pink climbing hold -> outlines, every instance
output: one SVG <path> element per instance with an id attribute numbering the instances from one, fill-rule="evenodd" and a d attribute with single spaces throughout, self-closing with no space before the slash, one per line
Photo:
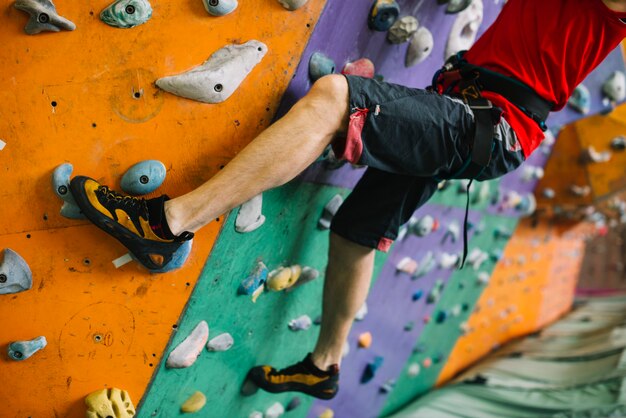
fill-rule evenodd
<path id="1" fill-rule="evenodd" d="M 375 74 L 375 67 L 372 61 L 366 58 L 362 58 L 358 60 L 346 64 L 343 69 L 341 73 L 345 75 L 354 75 L 363 77 L 368 78 L 373 78 Z"/>

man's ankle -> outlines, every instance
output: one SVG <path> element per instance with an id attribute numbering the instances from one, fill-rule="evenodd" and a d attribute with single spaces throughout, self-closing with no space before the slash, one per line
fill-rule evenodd
<path id="1" fill-rule="evenodd" d="M 175 204 L 173 204 L 173 200 L 169 200 L 164 203 L 164 207 L 165 221 L 168 225 L 169 229 L 174 236 L 177 236 L 186 230 L 182 227 L 182 223 L 178 219 L 176 215 Z"/>
<path id="2" fill-rule="evenodd" d="M 311 360 L 316 367 L 322 371 L 328 371 L 333 366 L 339 366 L 340 360 L 331 355 L 325 354 L 318 354 L 314 352 L 311 355 Z"/>

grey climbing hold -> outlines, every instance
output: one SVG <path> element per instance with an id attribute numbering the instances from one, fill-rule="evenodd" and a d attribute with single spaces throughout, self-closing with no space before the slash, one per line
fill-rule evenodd
<path id="1" fill-rule="evenodd" d="M 612 154 L 610 151 L 606 151 L 600 152 L 595 150 L 594 146 L 589 146 L 581 151 L 581 158 L 582 162 L 593 163 L 597 163 L 608 162 L 611 158 Z"/>
<path id="2" fill-rule="evenodd" d="M 241 205 L 235 221 L 235 228 L 236 232 L 243 233 L 251 232 L 263 225 L 266 219 L 264 215 L 261 213 L 262 209 L 262 194 L 259 194 Z"/>
<path id="3" fill-rule="evenodd" d="M 228 333 L 223 333 L 213 338 L 207 343 L 207 347 L 208 351 L 218 352 L 222 351 L 226 351 L 230 349 L 234 343 L 233 337 Z"/>
<path id="4" fill-rule="evenodd" d="M 256 40 L 252 40 L 240 45 L 228 45 L 220 49 L 210 56 L 203 64 L 181 74 L 162 78 L 156 81 L 157 86 L 166 91 L 179 96 L 206 103 L 219 103 L 229 98 L 252 70 L 266 54 L 268 49 L 266 45 Z"/>
<path id="5" fill-rule="evenodd" d="M 85 217 L 78 206 L 77 206 L 73 196 L 70 191 L 69 185 L 70 181 L 70 177 L 73 170 L 73 166 L 67 162 L 56 167 L 52 175 L 52 187 L 55 194 L 65 202 L 60 210 L 60 214 L 65 217 L 71 219 L 84 219 Z"/>
<path id="6" fill-rule="evenodd" d="M 442 292 L 444 286 L 444 282 L 440 279 L 438 279 L 429 293 L 427 297 L 427 303 L 431 304 L 437 302 L 441 296 L 441 292 Z"/>
<path id="7" fill-rule="evenodd" d="M 299 278 L 294 284 L 289 287 L 285 289 L 285 292 L 289 292 L 295 288 L 304 284 L 311 282 L 319 277 L 319 270 L 307 266 L 303 268 Z"/>
<path id="8" fill-rule="evenodd" d="M 285 410 L 281 403 L 277 402 L 272 405 L 265 411 L 264 418 L 278 418 L 284 414 Z"/>
<path id="9" fill-rule="evenodd" d="M 418 264 L 418 267 L 414 273 L 412 278 L 416 279 L 422 277 L 432 271 L 436 265 L 434 255 L 432 251 L 428 251 L 421 260 Z"/>
<path id="10" fill-rule="evenodd" d="M 293 331 L 302 331 L 307 330 L 312 326 L 312 322 L 311 318 L 307 315 L 303 315 L 299 317 L 290 321 L 288 327 Z"/>
<path id="11" fill-rule="evenodd" d="M 589 113 L 591 104 L 591 96 L 589 91 L 585 85 L 579 84 L 574 90 L 571 96 L 568 100 L 567 104 L 572 108 L 582 114 L 586 114 Z"/>
<path id="12" fill-rule="evenodd" d="M 238 0 L 203 0 L 204 7 L 208 13 L 214 16 L 223 16 L 228 14 L 232 12 L 237 8 L 238 4 Z"/>
<path id="13" fill-rule="evenodd" d="M 170 354 L 166 362 L 166 367 L 171 368 L 185 368 L 191 366 L 196 360 L 207 342 L 209 334 L 209 328 L 207 323 L 203 320 L 193 330 Z"/>
<path id="14" fill-rule="evenodd" d="M 487 252 L 483 251 L 478 248 L 474 248 L 467 257 L 468 264 L 472 266 L 474 270 L 478 270 L 484 262 L 489 259 L 489 255 Z"/>
<path id="15" fill-rule="evenodd" d="M 419 24 L 418 20 L 412 16 L 404 16 L 396 21 L 391 27 L 388 32 L 387 39 L 390 43 L 395 44 L 400 44 L 406 42 L 417 32 Z"/>
<path id="16" fill-rule="evenodd" d="M 449 14 L 453 14 L 458 13 L 466 9 L 467 9 L 472 2 L 472 0 L 449 0 L 446 9 L 446 13 Z"/>
<path id="17" fill-rule="evenodd" d="M 0 260 L 0 294 L 12 294 L 21 292 L 30 289 L 32 286 L 32 273 L 26 261 L 16 252 L 8 248 L 7 248 L 2 251 L 2 257 Z"/>
<path id="18" fill-rule="evenodd" d="M 544 188 L 542 192 L 542 196 L 547 199 L 554 199 L 556 195 L 556 192 L 551 188 Z"/>
<path id="19" fill-rule="evenodd" d="M 85 217 L 81 210 L 77 205 L 66 202 L 64 202 L 61 208 L 60 213 L 63 217 L 70 219 L 85 219 Z"/>
<path id="20" fill-rule="evenodd" d="M 614 102 L 619 102 L 623 101 L 626 97 L 626 75 L 621 71 L 614 71 L 610 76 L 602 85 L 602 90 L 608 99 Z"/>
<path id="21" fill-rule="evenodd" d="M 24 29 L 27 34 L 32 35 L 45 31 L 58 32 L 62 29 L 72 31 L 76 28 L 75 24 L 69 20 L 61 16 L 57 13 L 56 8 L 51 0 L 15 0 L 14 7 L 29 14 L 30 18 Z"/>
<path id="22" fill-rule="evenodd" d="M 420 27 L 413 35 L 410 39 L 405 60 L 405 67 L 411 67 L 425 60 L 432 52 L 434 45 L 434 41 L 432 33 L 426 27 Z"/>
<path id="23" fill-rule="evenodd" d="M 364 302 L 360 309 L 357 312 L 354 319 L 356 320 L 354 321 L 361 321 L 364 319 L 368 312 L 368 308 L 366 303 Z"/>
<path id="24" fill-rule="evenodd" d="M 44 348 L 47 344 L 46 338 L 44 336 L 40 336 L 32 340 L 26 341 L 20 341 L 12 342 L 8 347 L 8 354 L 9 358 L 17 361 L 21 361 L 27 359 L 40 350 Z"/>
<path id="25" fill-rule="evenodd" d="M 293 11 L 298 9 L 305 5 L 308 1 L 309 0 L 278 0 L 279 3 L 286 9 L 290 11 Z"/>
<path id="26" fill-rule="evenodd" d="M 331 221 L 336 213 L 343 202 L 343 197 L 337 193 L 325 206 L 321 217 L 318 222 L 318 227 L 324 230 L 330 228 Z"/>
<path id="27" fill-rule="evenodd" d="M 121 187 L 124 192 L 134 195 L 144 195 L 152 192 L 162 185 L 166 175 L 166 168 L 164 164 L 157 160 L 145 160 L 134 165 L 129 168 L 122 177 L 121 182 Z"/>
<path id="28" fill-rule="evenodd" d="M 296 396 L 288 403 L 288 404 L 286 408 L 286 412 L 294 410 L 300 406 L 301 405 L 301 401 L 300 397 Z"/>
<path id="29" fill-rule="evenodd" d="M 309 62 L 309 76 L 312 82 L 314 82 L 320 78 L 326 75 L 333 74 L 335 71 L 335 63 L 332 59 L 325 55 L 319 52 L 316 52 L 311 55 Z"/>
<path id="30" fill-rule="evenodd" d="M 389 393 L 394 389 L 396 382 L 394 379 L 389 379 L 379 388 L 380 393 L 386 394 Z"/>
<path id="31" fill-rule="evenodd" d="M 454 254 L 443 252 L 439 256 L 439 267 L 443 269 L 451 269 L 459 266 L 460 264 L 461 258 L 458 254 Z"/>
<path id="32" fill-rule="evenodd" d="M 458 240 L 460 236 L 460 226 L 458 222 L 456 221 L 451 221 L 448 225 L 448 226 L 444 235 L 442 239 L 442 243 L 446 242 L 448 238 L 450 238 L 452 243 L 456 243 Z"/>
<path id="33" fill-rule="evenodd" d="M 621 135 L 619 135 L 612 139 L 610 145 L 612 149 L 618 151 L 622 151 L 626 149 L 626 137 Z"/>
<path id="34" fill-rule="evenodd" d="M 147 22 L 152 17 L 152 8 L 150 2 L 147 0 L 117 0 L 104 9 L 100 14 L 100 19 L 105 23 L 111 26 L 121 28 L 131 28 Z"/>
<path id="35" fill-rule="evenodd" d="M 459 13 L 452 26 L 446 46 L 444 60 L 463 50 L 469 50 L 476 38 L 480 26 L 483 20 L 483 0 L 472 0 L 471 4 L 466 9 Z"/>
<path id="36" fill-rule="evenodd" d="M 263 262 L 258 262 L 253 273 L 244 279 L 238 288 L 238 294 L 246 295 L 250 295 L 254 294 L 256 290 L 263 287 L 268 277 L 269 271 Z"/>
<path id="37" fill-rule="evenodd" d="M 408 232 L 414 235 L 419 237 L 423 237 L 428 235 L 432 232 L 438 228 L 438 223 L 431 215 L 426 215 L 420 218 L 416 218 L 412 217 L 408 223 Z"/>

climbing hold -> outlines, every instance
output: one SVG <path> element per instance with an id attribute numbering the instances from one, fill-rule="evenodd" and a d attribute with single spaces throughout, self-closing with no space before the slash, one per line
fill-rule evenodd
<path id="1" fill-rule="evenodd" d="M 307 315 L 303 315 L 299 317 L 290 321 L 288 325 L 289 329 L 293 331 L 300 331 L 307 330 L 311 327 L 312 323 L 312 322 L 311 318 Z"/>
<path id="2" fill-rule="evenodd" d="M 512 235 L 512 233 L 507 229 L 503 227 L 499 226 L 494 229 L 493 234 L 494 239 L 510 239 Z"/>
<path id="3" fill-rule="evenodd" d="M 369 28 L 376 31 L 384 32 L 390 29 L 398 17 L 400 12 L 400 8 L 398 4 L 395 0 L 375 0 L 370 11 L 368 22 Z"/>
<path id="4" fill-rule="evenodd" d="M 253 303 L 256 303 L 257 300 L 263 292 L 264 290 L 264 286 L 259 286 L 252 294 L 252 295 L 251 299 Z"/>
<path id="5" fill-rule="evenodd" d="M 574 90 L 571 96 L 568 100 L 567 104 L 575 110 L 580 113 L 585 114 L 589 113 L 591 104 L 591 96 L 589 91 L 585 85 L 579 84 Z"/>
<path id="6" fill-rule="evenodd" d="M 413 279 L 419 278 L 429 273 L 433 270 L 436 265 L 433 252 L 428 251 L 421 260 L 418 264 L 418 268 L 413 275 Z"/>
<path id="7" fill-rule="evenodd" d="M 441 296 L 441 292 L 443 288 L 444 284 L 442 280 L 438 279 L 429 293 L 427 297 L 427 303 L 431 304 L 437 302 Z"/>
<path id="8" fill-rule="evenodd" d="M 442 269 L 451 269 L 460 266 L 461 257 L 457 254 L 453 254 L 442 252 L 439 256 L 439 267 Z"/>
<path id="9" fill-rule="evenodd" d="M 366 349 L 370 347 L 372 343 L 372 336 L 370 332 L 366 332 L 361 334 L 360 334 L 358 338 L 358 345 L 360 348 L 364 348 Z"/>
<path id="10" fill-rule="evenodd" d="M 490 191 L 490 187 L 488 182 L 481 182 L 480 187 L 477 193 L 473 196 L 472 201 L 473 204 L 482 204 L 488 201 L 489 199 Z"/>
<path id="11" fill-rule="evenodd" d="M 447 2 L 446 13 L 449 14 L 455 14 L 460 12 L 466 9 L 472 2 L 472 0 L 450 0 Z"/>
<path id="12" fill-rule="evenodd" d="M 528 182 L 541 179 L 544 175 L 544 171 L 542 167 L 529 165 L 525 165 L 521 177 L 523 181 Z"/>
<path id="13" fill-rule="evenodd" d="M 491 251 L 490 256 L 489 256 L 492 261 L 497 262 L 503 258 L 503 253 L 501 249 L 500 248 L 496 248 Z"/>
<path id="14" fill-rule="evenodd" d="M 258 411 L 254 411 L 247 417 L 250 418 L 263 418 L 263 413 Z"/>
<path id="15" fill-rule="evenodd" d="M 326 409 L 320 414 L 318 418 L 334 418 L 334 411 L 330 409 Z"/>
<path id="16" fill-rule="evenodd" d="M 283 415 L 285 411 L 284 408 L 281 403 L 277 402 L 276 402 L 265 411 L 264 418 L 278 418 Z"/>
<path id="17" fill-rule="evenodd" d="M 472 0 L 470 5 L 466 9 L 459 13 L 452 26 L 446 46 L 444 59 L 447 59 L 460 51 L 469 50 L 476 38 L 478 30 L 483 20 L 483 4 L 482 0 Z"/>
<path id="18" fill-rule="evenodd" d="M 0 263 L 0 294 L 12 294 L 21 292 L 30 289 L 32 286 L 32 273 L 26 261 L 16 252 L 8 248 L 7 248 L 2 251 L 2 257 Z"/>
<path id="19" fill-rule="evenodd" d="M 569 187 L 569 191 L 575 196 L 580 197 L 584 197 L 588 196 L 591 192 L 591 188 L 589 186 L 585 185 L 585 186 L 572 185 Z"/>
<path id="20" fill-rule="evenodd" d="M 364 319 L 368 312 L 368 307 L 366 303 L 364 302 L 360 309 L 357 312 L 354 319 L 357 321 L 361 321 Z"/>
<path id="21" fill-rule="evenodd" d="M 435 364 L 439 364 L 442 361 L 444 357 L 443 354 L 439 353 L 438 354 L 437 353 L 433 359 L 433 363 Z"/>
<path id="22" fill-rule="evenodd" d="M 395 21 L 395 22 L 391 27 L 388 32 L 387 39 L 390 43 L 395 44 L 400 44 L 406 42 L 417 32 L 419 24 L 417 19 L 412 16 L 405 16 Z"/>
<path id="23" fill-rule="evenodd" d="M 380 393 L 386 394 L 391 392 L 394 388 L 396 383 L 394 379 L 390 379 L 384 383 L 379 389 Z"/>
<path id="24" fill-rule="evenodd" d="M 368 363 L 361 377 L 361 383 L 363 384 L 367 383 L 373 379 L 376 373 L 383 363 L 384 358 L 380 356 L 376 356 L 372 362 Z"/>
<path id="25" fill-rule="evenodd" d="M 109 388 L 96 391 L 88 395 L 85 399 L 85 403 L 87 407 L 86 418 L 131 418 L 135 416 L 135 408 L 127 391 L 115 388 Z"/>
<path id="26" fill-rule="evenodd" d="M 321 217 L 318 222 L 318 228 L 325 230 L 330 228 L 331 221 L 336 213 L 343 202 L 343 197 L 337 193 L 325 206 Z"/>
<path id="27" fill-rule="evenodd" d="M 191 251 L 193 244 L 193 239 L 183 243 L 174 253 L 171 260 L 165 265 L 159 269 L 150 269 L 150 272 L 155 273 L 164 273 L 175 270 L 182 267 L 185 263 Z M 132 254 L 131 255 L 134 259 L 139 262 L 139 261 L 134 258 Z"/>
<path id="28" fill-rule="evenodd" d="M 421 290 L 417 290 L 419 291 L 414 292 L 412 296 L 412 300 L 414 301 L 417 301 L 421 299 L 423 295 L 423 291 Z"/>
<path id="29" fill-rule="evenodd" d="M 293 285 L 284 291 L 288 292 L 295 288 L 307 283 L 311 282 L 319 277 L 319 271 L 311 267 L 303 267 L 299 278 Z"/>
<path id="30" fill-rule="evenodd" d="M 436 322 L 439 323 L 443 323 L 448 317 L 448 313 L 445 311 L 439 311 L 437 314 L 436 318 Z"/>
<path id="31" fill-rule="evenodd" d="M 290 11 L 292 11 L 296 10 L 305 5 L 308 1 L 309 0 L 278 0 L 279 3 L 286 9 Z"/>
<path id="32" fill-rule="evenodd" d="M 301 401 L 300 397 L 296 396 L 287 404 L 286 411 L 291 411 L 296 409 L 301 405 Z"/>
<path id="33" fill-rule="evenodd" d="M 618 151 L 622 151 L 626 149 L 626 137 L 621 135 L 612 139 L 610 145 L 612 149 Z"/>
<path id="34" fill-rule="evenodd" d="M 415 325 L 413 321 L 410 321 L 406 323 L 404 327 L 404 331 L 409 332 L 413 330 Z"/>
<path id="35" fill-rule="evenodd" d="M 413 353 L 416 354 L 422 353 L 426 351 L 426 347 L 425 344 L 421 343 L 417 343 L 419 344 L 416 344 L 413 350 Z"/>
<path id="36" fill-rule="evenodd" d="M 422 62 L 431 54 L 434 44 L 434 39 L 432 34 L 426 27 L 421 27 L 411 36 L 405 59 L 405 66 L 410 67 Z"/>
<path id="37" fill-rule="evenodd" d="M 259 194 L 241 205 L 235 221 L 235 228 L 236 232 L 243 233 L 251 232 L 263 225 L 266 219 L 264 215 L 261 213 L 262 207 L 262 194 Z"/>
<path id="38" fill-rule="evenodd" d="M 252 40 L 240 45 L 228 45 L 215 52 L 201 65 L 177 75 L 161 78 L 156 81 L 157 86 L 166 91 L 179 96 L 206 103 L 219 103 L 229 98 L 252 70 L 261 60 L 267 52 L 267 46 L 259 41 Z"/>
<path id="39" fill-rule="evenodd" d="M 431 359 L 429 358 L 425 358 L 422 362 L 422 364 L 424 368 L 428 368 L 431 367 L 432 363 L 433 363 Z"/>
<path id="40" fill-rule="evenodd" d="M 160 187 L 164 180 L 166 175 L 166 168 L 164 164 L 156 160 L 145 160 L 134 165 L 129 168 L 122 177 L 121 182 L 121 187 L 124 192 L 134 195 L 142 195 L 150 193 Z"/>
<path id="41" fill-rule="evenodd" d="M 68 163 L 64 163 L 56 167 L 53 172 L 52 177 L 52 187 L 55 194 L 61 199 L 66 202 L 76 205 L 75 201 L 69 187 L 70 179 L 73 169 L 72 165 Z"/>
<path id="42" fill-rule="evenodd" d="M 556 194 L 556 192 L 551 188 L 544 188 L 542 192 L 542 196 L 547 199 L 551 199 L 555 198 Z"/>
<path id="43" fill-rule="evenodd" d="M 185 368 L 191 366 L 196 361 L 208 339 L 209 333 L 209 327 L 205 320 L 199 322 L 192 332 L 171 352 L 166 362 L 166 367 L 171 368 Z"/>
<path id="44" fill-rule="evenodd" d="M 207 343 L 207 347 L 208 351 L 217 352 L 226 351 L 230 349 L 233 345 L 234 341 L 233 337 L 228 333 L 223 333 L 213 338 Z"/>
<path id="45" fill-rule="evenodd" d="M 602 85 L 602 90 L 608 99 L 614 102 L 619 102 L 623 101 L 626 97 L 626 75 L 621 71 L 614 71 L 610 76 Z"/>
<path id="46" fill-rule="evenodd" d="M 457 304 L 450 309 L 450 314 L 452 317 L 456 317 L 460 315 L 462 310 L 462 309 L 461 305 Z"/>
<path id="47" fill-rule="evenodd" d="M 472 266 L 474 270 L 478 270 L 481 266 L 489 257 L 488 253 L 483 251 L 478 248 L 474 248 L 467 257 L 467 262 Z"/>
<path id="48" fill-rule="evenodd" d="M 298 265 L 294 265 L 290 267 L 281 267 L 269 273 L 268 278 L 266 285 L 266 288 L 273 291 L 280 291 L 290 287 L 298 280 L 302 272 L 302 268 Z"/>
<path id="49" fill-rule="evenodd" d="M 44 348 L 47 344 L 46 338 L 43 335 L 32 340 L 26 341 L 20 341 L 12 342 L 8 347 L 8 356 L 12 359 L 18 361 L 24 360 L 29 358 L 35 353 L 40 350 Z"/>
<path id="50" fill-rule="evenodd" d="M 66 202 L 64 202 L 61 208 L 60 213 L 63 217 L 70 219 L 85 219 L 85 216 L 77 205 Z"/>
<path id="51" fill-rule="evenodd" d="M 479 284 L 485 285 L 489 283 L 490 278 L 489 273 L 485 272 L 480 272 L 477 277 L 477 280 Z"/>
<path id="52" fill-rule="evenodd" d="M 350 346 L 348 341 L 345 341 L 343 346 L 342 349 L 342 357 L 346 357 L 350 352 Z"/>
<path id="53" fill-rule="evenodd" d="M 256 267 L 252 274 L 242 281 L 238 289 L 238 293 L 244 295 L 249 295 L 253 294 L 256 290 L 261 288 L 265 283 L 268 277 L 268 270 L 263 262 L 258 262 Z"/>
<path id="54" fill-rule="evenodd" d="M 362 58 L 353 62 L 347 63 L 343 68 L 341 73 L 345 75 L 351 75 L 360 76 L 366 78 L 373 78 L 375 74 L 375 69 L 374 65 L 372 61 L 366 58 Z"/>
<path id="55" fill-rule="evenodd" d="M 400 272 L 403 272 L 411 275 L 416 271 L 418 266 L 417 262 L 409 257 L 405 257 L 400 260 L 396 266 L 396 270 Z"/>
<path id="56" fill-rule="evenodd" d="M 111 26 L 121 28 L 131 28 L 147 22 L 152 17 L 152 8 L 150 2 L 147 0 L 117 0 L 106 8 L 100 13 L 100 19 L 105 23 Z"/>
<path id="57" fill-rule="evenodd" d="M 188 413 L 194 413 L 200 410 L 205 406 L 206 402 L 206 397 L 201 391 L 196 391 L 182 404 L 181 408 L 181 412 Z"/>
<path id="58" fill-rule="evenodd" d="M 593 146 L 589 146 L 581 152 L 581 159 L 583 162 L 594 163 L 598 163 L 607 162 L 611 159 L 612 153 L 609 151 L 600 152 L 596 151 Z"/>
<path id="59" fill-rule="evenodd" d="M 29 14 L 30 18 L 24 29 L 25 33 L 32 35 L 45 31 L 57 32 L 62 29 L 72 31 L 76 28 L 75 24 L 67 19 L 58 15 L 56 8 L 51 0 L 15 0 L 14 7 Z"/>
<path id="60" fill-rule="evenodd" d="M 410 377 L 416 377 L 420 372 L 420 368 L 421 370 L 419 363 L 412 363 L 409 367 L 407 373 L 409 376 Z"/>
<path id="61" fill-rule="evenodd" d="M 325 55 L 319 52 L 316 52 L 311 55 L 309 62 L 309 76 L 312 82 L 314 82 L 320 78 L 326 75 L 333 74 L 335 71 L 335 63 L 332 59 Z"/>
<path id="62" fill-rule="evenodd" d="M 223 16 L 228 14 L 232 12 L 237 8 L 238 4 L 238 0 L 203 0 L 204 7 L 208 13 L 214 16 Z"/>
<path id="63" fill-rule="evenodd" d="M 442 243 L 445 243 L 448 238 L 450 238 L 452 243 L 456 243 L 459 238 L 460 234 L 460 226 L 458 222 L 457 221 L 453 221 L 448 224 L 448 226 L 442 238 Z"/>

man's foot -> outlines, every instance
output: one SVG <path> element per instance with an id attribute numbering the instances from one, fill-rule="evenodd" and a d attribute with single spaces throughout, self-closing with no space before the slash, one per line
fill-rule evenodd
<path id="1" fill-rule="evenodd" d="M 91 222 L 121 242 L 140 263 L 150 270 L 160 270 L 170 262 L 175 251 L 185 242 L 193 238 L 193 233 L 185 232 L 178 236 L 163 231 L 163 226 L 167 224 L 164 218 L 163 206 L 168 197 L 164 195 L 158 198 L 149 200 L 123 195 L 116 192 L 88 177 L 76 176 L 71 180 L 70 185 L 71 192 L 82 212 Z M 154 219 L 150 219 L 151 212 Z"/>
<path id="2" fill-rule="evenodd" d="M 320 399 L 332 399 L 336 394 L 338 390 L 339 370 L 337 365 L 333 365 L 326 371 L 321 370 L 314 365 L 310 352 L 303 360 L 285 369 L 280 370 L 276 370 L 270 366 L 257 366 L 251 369 L 247 377 L 260 388 L 272 393 L 276 393 L 288 391 L 296 391 L 304 393 Z"/>

